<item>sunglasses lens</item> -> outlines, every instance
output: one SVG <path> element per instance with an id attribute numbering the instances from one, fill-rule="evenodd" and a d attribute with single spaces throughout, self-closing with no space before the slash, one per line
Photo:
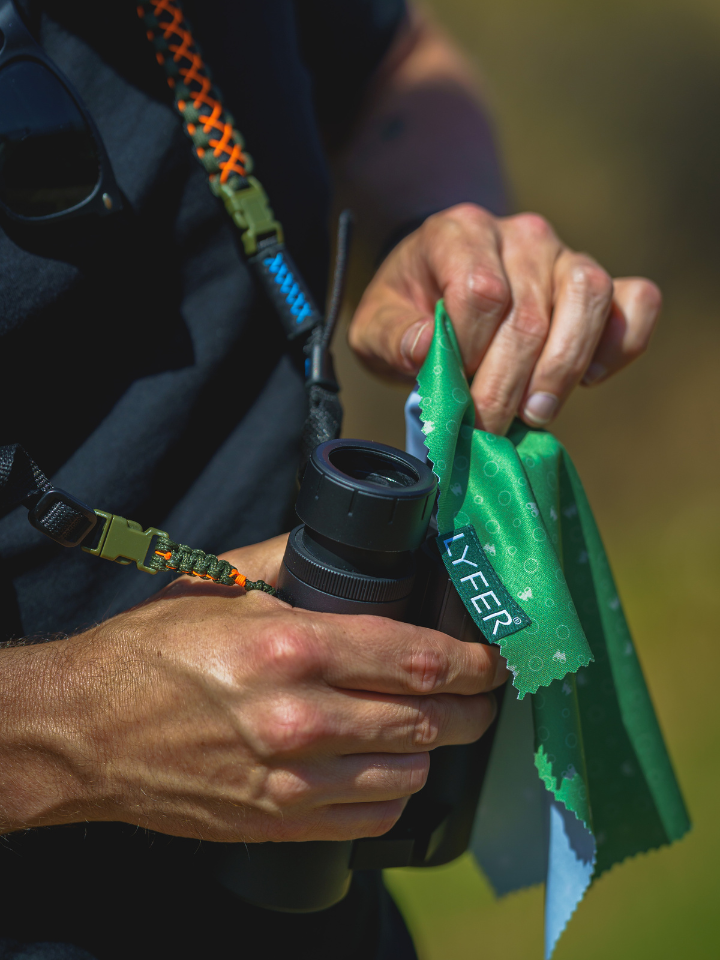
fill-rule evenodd
<path id="1" fill-rule="evenodd" d="M 0 200 L 15 214 L 30 218 L 44 217 L 67 210 L 78 205 L 92 194 L 99 180 L 99 161 L 93 136 L 73 99 L 58 78 L 45 66 L 33 60 L 17 60 L 0 71 Z"/>

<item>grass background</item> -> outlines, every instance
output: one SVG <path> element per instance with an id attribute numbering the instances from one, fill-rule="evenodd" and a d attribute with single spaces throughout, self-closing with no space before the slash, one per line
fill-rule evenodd
<path id="1" fill-rule="evenodd" d="M 613 958 L 702 960 L 720 957 L 719 863 L 720 727 L 720 589 L 720 456 L 718 452 L 720 333 L 720 4 L 708 0 L 436 0 L 428 5 L 482 69 L 517 211 L 532 208 L 548 217 L 568 244 L 590 252 L 615 275 L 646 274 L 660 284 L 666 297 L 662 324 L 649 354 L 631 370 L 598 389 L 578 391 L 555 427 L 579 468 L 604 535 L 645 672 L 694 823 L 693 832 L 677 845 L 644 855 L 615 868 L 590 890 L 559 944 L 556 960 Z M 431 871 L 389 871 L 389 880 L 417 940 L 421 960 L 540 960 L 542 953 L 542 888 L 535 888 L 497 901 L 469 859 Z M 402 444 L 402 390 L 370 379 L 339 344 L 347 434 Z"/>

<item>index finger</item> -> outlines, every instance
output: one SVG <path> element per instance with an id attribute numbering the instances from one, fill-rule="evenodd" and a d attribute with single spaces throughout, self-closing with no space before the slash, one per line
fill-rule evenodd
<path id="1" fill-rule="evenodd" d="M 315 614 L 315 635 L 322 648 L 317 661 L 322 679 L 332 687 L 404 695 L 428 695 L 442 693 L 472 695 L 488 692 L 505 682 L 510 674 L 497 646 L 461 641 L 435 630 L 399 622 L 376 616 L 360 615 Z"/>
<path id="2" fill-rule="evenodd" d="M 423 237 L 427 260 L 451 317 L 467 375 L 475 373 L 511 303 L 510 285 L 502 259 L 502 239 L 495 218 L 485 210 L 472 204 L 461 204 L 428 219 L 424 225 Z"/>

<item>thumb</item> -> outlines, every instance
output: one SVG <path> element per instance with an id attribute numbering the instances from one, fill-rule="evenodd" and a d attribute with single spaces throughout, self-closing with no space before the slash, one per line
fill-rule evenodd
<path id="1" fill-rule="evenodd" d="M 374 370 L 407 378 L 416 375 L 428 352 L 434 331 L 434 311 L 437 300 L 444 297 L 453 322 L 467 373 L 474 373 L 510 302 L 510 289 L 500 255 L 500 235 L 496 220 L 486 211 L 466 203 L 428 218 L 419 229 L 404 239 L 388 256 L 369 285 L 354 316 L 349 333 L 350 344 L 363 361 Z"/>
<path id="2" fill-rule="evenodd" d="M 433 335 L 435 304 L 441 293 L 428 270 L 422 278 L 418 277 L 418 255 L 416 238 L 411 235 L 395 248 L 382 264 L 365 291 L 352 319 L 348 335 L 351 347 L 363 362 L 375 372 L 398 379 L 409 379 L 415 376 L 427 355 Z"/>

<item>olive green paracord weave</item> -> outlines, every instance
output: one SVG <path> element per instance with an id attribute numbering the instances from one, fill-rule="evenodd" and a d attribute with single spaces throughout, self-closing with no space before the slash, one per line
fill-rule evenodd
<path id="1" fill-rule="evenodd" d="M 143 530 L 140 524 L 95 508 L 96 525 L 94 534 L 83 541 L 82 550 L 93 555 L 125 565 L 135 562 L 138 569 L 146 573 L 171 572 L 193 576 L 222 585 L 243 587 L 246 591 L 257 590 L 276 596 L 276 590 L 263 580 L 251 581 L 226 560 L 222 560 L 215 555 L 173 541 L 165 531 L 153 527 Z"/>
<path id="2" fill-rule="evenodd" d="M 173 571 L 230 586 L 242 586 L 246 590 L 260 590 L 272 595 L 276 595 L 274 588 L 262 580 L 250 581 L 227 561 L 198 549 L 193 549 L 186 545 L 176 543 L 166 536 L 159 536 L 155 542 L 155 548 L 148 564 L 158 572 L 166 572 Z"/>

